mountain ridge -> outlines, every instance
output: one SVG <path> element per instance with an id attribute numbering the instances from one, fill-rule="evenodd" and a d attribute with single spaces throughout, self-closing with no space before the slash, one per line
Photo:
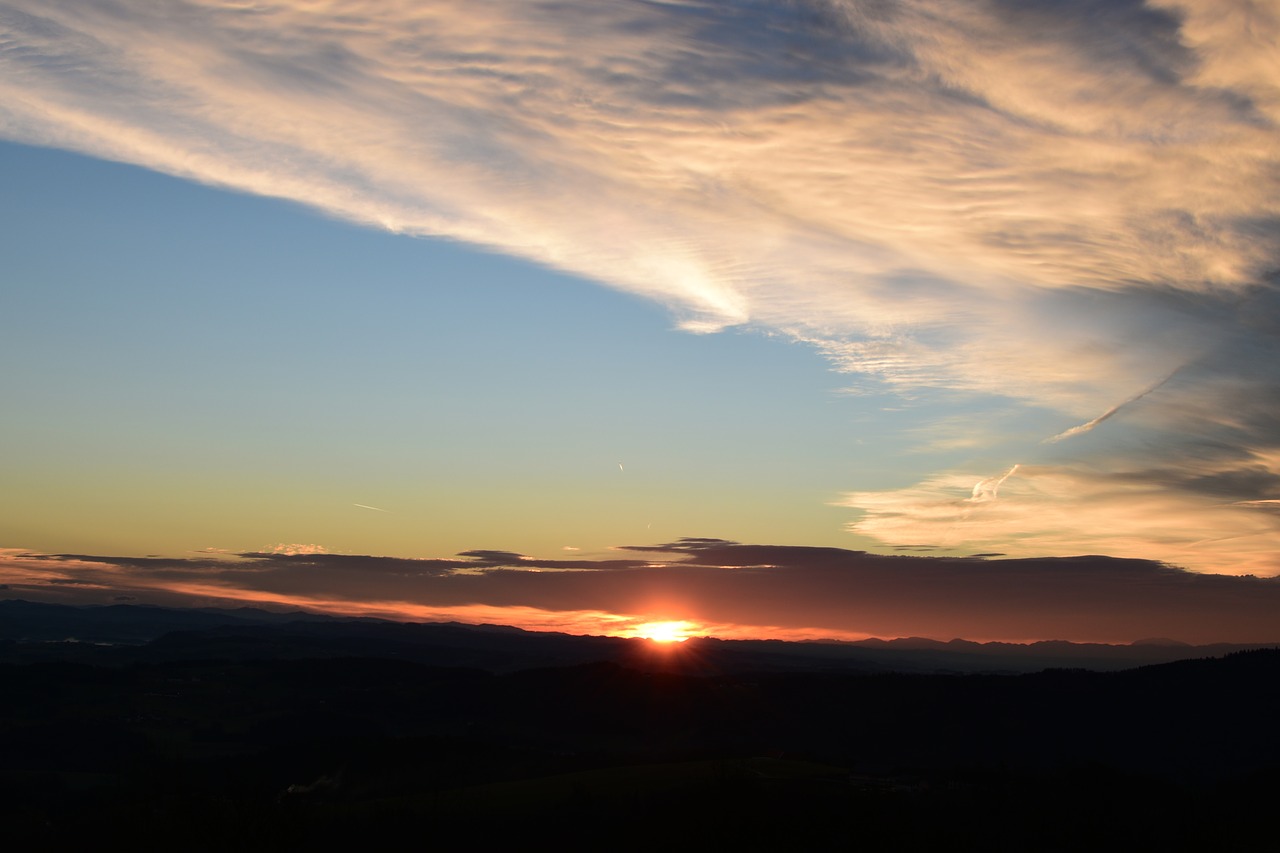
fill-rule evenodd
<path id="1" fill-rule="evenodd" d="M 0 662 L 62 659 L 123 663 L 210 657 L 293 659 L 312 657 L 391 657 L 442 666 L 465 666 L 501 672 L 538 667 L 610 661 L 652 671 L 688 671 L 692 665 L 710 672 L 782 671 L 1014 673 L 1063 668 L 1110 671 L 1199 657 L 1218 657 L 1238 651 L 1280 647 L 1280 643 L 1191 645 L 1162 639 L 1120 645 L 1052 640 L 1025 644 L 914 637 L 857 641 L 691 638 L 680 644 L 657 644 L 642 639 L 532 631 L 510 626 L 448 622 L 412 622 L 253 608 L 177 608 L 138 604 L 68 605 L 9 599 L 0 601 Z"/>

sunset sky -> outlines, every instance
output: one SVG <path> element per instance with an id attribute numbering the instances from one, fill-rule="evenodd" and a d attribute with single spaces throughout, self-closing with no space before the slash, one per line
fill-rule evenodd
<path id="1" fill-rule="evenodd" d="M 0 0 L 0 594 L 79 603 L 262 604 L 418 619 L 462 619 L 586 633 L 632 633 L 657 620 L 723 636 L 1130 640 L 1159 635 L 1196 642 L 1280 639 L 1280 0 L 707 0 L 282 0 Z"/>

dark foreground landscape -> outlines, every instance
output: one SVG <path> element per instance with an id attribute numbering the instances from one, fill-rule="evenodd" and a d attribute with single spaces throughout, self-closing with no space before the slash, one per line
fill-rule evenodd
<path id="1" fill-rule="evenodd" d="M 91 608 L 0 602 L 0 813 L 9 849 L 84 849 L 117 840 L 132 849 L 293 849 L 389 844 L 407 837 L 419 848 L 505 844 L 594 849 L 1163 850 L 1271 850 L 1271 817 L 1280 787 L 1280 651 L 1270 648 L 1188 647 L 1157 641 L 1131 646 L 1048 644 L 1026 647 L 919 641 L 855 644 L 690 642 L 673 645 L 450 625 L 412 625 L 249 611 L 189 611 L 134 607 Z"/>

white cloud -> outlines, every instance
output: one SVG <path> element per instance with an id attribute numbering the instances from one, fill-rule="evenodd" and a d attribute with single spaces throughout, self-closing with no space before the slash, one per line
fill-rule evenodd
<path id="1" fill-rule="evenodd" d="M 902 490 L 850 494 L 843 504 L 863 511 L 863 517 L 851 525 L 854 531 L 888 543 L 926 543 L 961 550 L 996 550 L 1013 557 L 1096 554 L 1157 560 L 1193 570 L 1270 576 L 1280 573 L 1280 525 L 1273 514 L 1255 506 L 1228 503 L 1202 495 L 1171 489 L 1147 472 L 1090 470 L 1079 466 L 1022 466 L 998 479 L 958 473 L 939 476 Z"/>
<path id="2" fill-rule="evenodd" d="M 264 553 L 286 555 L 307 555 L 328 554 L 327 549 L 323 546 L 315 544 L 291 543 L 280 543 L 271 545 L 264 549 Z"/>

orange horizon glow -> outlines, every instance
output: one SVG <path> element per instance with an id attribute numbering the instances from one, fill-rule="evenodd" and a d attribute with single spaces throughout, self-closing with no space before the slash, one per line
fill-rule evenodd
<path id="1" fill-rule="evenodd" d="M 696 623 L 686 620 L 661 621 L 646 622 L 637 626 L 621 636 L 626 636 L 644 638 L 656 643 L 665 644 L 682 643 L 689 639 L 699 627 Z"/>
<path id="2" fill-rule="evenodd" d="M 528 631 L 647 640 L 657 647 L 674 648 L 690 639 L 808 641 L 850 641 L 920 637 L 944 643 L 956 637 L 975 643 L 996 642 L 1024 645 L 1064 637 L 1027 635 L 1023 632 L 974 631 L 962 636 L 955 628 L 932 632 L 923 625 L 907 625 L 904 630 L 877 634 L 812 624 L 777 625 L 700 619 L 687 603 L 660 610 L 650 602 L 633 612 L 596 609 L 558 610 L 524 605 L 472 604 L 435 605 L 400 599 L 360 599 L 244 588 L 231 577 L 180 580 L 161 577 L 126 566 L 80 557 L 48 559 L 29 551 L 0 548 L 0 583 L 7 587 L 4 597 L 71 603 L 101 603 L 125 598 L 136 603 L 164 606 L 251 606 L 292 609 L 343 616 L 368 616 L 402 622 L 457 622 L 474 625 L 505 625 Z M 1134 637 L 1087 635 L 1064 638 L 1077 643 L 1128 644 Z M 1217 640 L 1223 642 L 1263 642 L 1252 638 Z"/>
<path id="3" fill-rule="evenodd" d="M 640 639 L 666 644 L 681 643 L 693 637 L 711 637 L 727 640 L 764 639 L 793 640 L 857 640 L 871 638 L 871 634 L 827 628 L 744 624 L 654 618 L 647 614 L 612 613 L 600 610 L 547 610 L 531 606 L 478 604 L 437 606 L 402 600 L 363 600 L 248 589 L 225 583 L 161 580 L 131 573 L 119 567 L 83 560 L 41 561 L 15 549 L 0 549 L 0 582 L 10 585 L 11 594 L 32 593 L 31 583 L 77 580 L 77 590 L 114 590 L 132 595 L 138 602 L 167 606 L 252 606 L 290 608 L 342 616 L 364 616 L 408 622 L 454 621 L 469 624 L 509 625 L 523 630 Z"/>
<path id="4" fill-rule="evenodd" d="M 203 605 L 216 605 L 219 600 L 238 605 L 260 605 L 290 607 L 342 616 L 364 616 L 406 622 L 439 622 L 448 621 L 480 625 L 505 625 L 536 632 L 556 632 L 582 636 L 605 636 L 629 639 L 643 639 L 662 644 L 678 644 L 693 638 L 712 638 L 724 640 L 850 641 L 874 639 L 872 634 L 825 628 L 703 622 L 691 620 L 654 620 L 645 616 L 594 610 L 573 610 L 555 611 L 520 605 L 477 605 L 434 606 L 396 600 L 358 601 L 252 590 L 188 582 L 167 584 L 164 591 L 201 599 Z"/>

